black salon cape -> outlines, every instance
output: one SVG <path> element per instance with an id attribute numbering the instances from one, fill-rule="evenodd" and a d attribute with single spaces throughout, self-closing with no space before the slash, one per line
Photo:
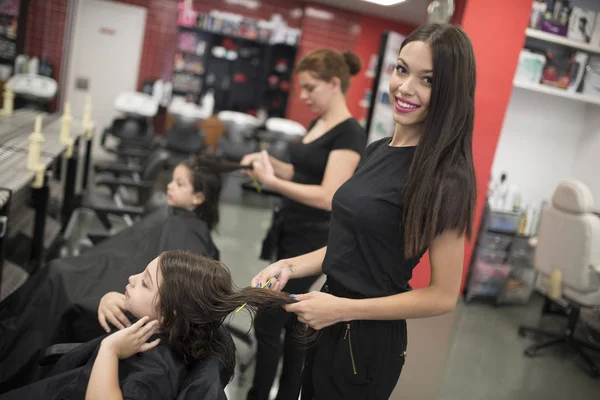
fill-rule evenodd
<path id="1" fill-rule="evenodd" d="M 97 321 L 97 309 L 102 296 L 111 291 L 123 292 L 129 276 L 143 271 L 148 263 L 165 250 L 186 250 L 214 258 L 219 258 L 218 251 L 211 238 L 210 232 L 206 225 L 191 212 L 179 209 L 162 209 L 148 216 L 138 223 L 101 243 L 81 256 L 58 259 L 53 261 L 34 276 L 25 286 L 4 302 L 0 317 L 0 393 L 25 385 L 42 377 L 43 373 L 38 364 L 39 357 L 48 346 L 55 343 L 86 342 L 105 333 Z"/>
<path id="2" fill-rule="evenodd" d="M 144 353 L 138 353 L 127 359 L 119 361 L 119 383 L 124 399 L 140 400 L 205 399 L 226 400 L 224 389 L 230 378 L 222 363 L 215 359 L 202 360 L 187 368 L 178 356 L 162 343 L 155 348 Z M 103 336 L 86 343 L 60 358 L 49 377 L 42 380 L 1 395 L 0 400 L 17 400 L 30 399 L 49 400 L 60 399 L 71 400 L 84 399 L 91 373 Z"/>

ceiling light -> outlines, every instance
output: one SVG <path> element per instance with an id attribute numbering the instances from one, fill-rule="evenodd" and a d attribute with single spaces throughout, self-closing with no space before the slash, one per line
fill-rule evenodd
<path id="1" fill-rule="evenodd" d="M 398 4 L 407 1 L 405 0 L 362 0 L 368 2 L 373 3 L 384 6 L 389 6 Z"/>

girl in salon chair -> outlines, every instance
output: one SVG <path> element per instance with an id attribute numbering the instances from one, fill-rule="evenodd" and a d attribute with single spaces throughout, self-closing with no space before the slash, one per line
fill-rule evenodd
<path id="1" fill-rule="evenodd" d="M 185 397 L 182 391 L 192 398 L 226 399 L 223 389 L 233 375 L 235 364 L 235 346 L 229 335 L 223 332 L 221 327 L 225 318 L 241 306 L 253 311 L 260 308 L 273 308 L 295 302 L 287 294 L 256 288 L 235 289 L 230 273 L 226 266 L 215 260 L 182 251 L 167 251 L 152 261 L 142 273 L 129 277 L 129 283 L 125 288 L 124 309 L 140 319 L 126 328 L 83 344 L 62 357 L 49 377 L 33 384 L 17 389 L 0 396 L 2 400 L 31 398 L 40 399 L 172 399 Z M 189 382 L 188 375 L 197 363 L 217 362 L 206 366 L 192 389 L 180 388 L 181 382 Z M 219 375 L 221 368 L 226 373 Z"/>

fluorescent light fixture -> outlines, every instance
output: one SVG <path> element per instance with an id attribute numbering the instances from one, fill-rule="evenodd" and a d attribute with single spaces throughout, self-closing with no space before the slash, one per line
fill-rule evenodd
<path id="1" fill-rule="evenodd" d="M 362 0 L 368 2 L 373 3 L 384 6 L 389 6 L 394 5 L 405 2 L 407 0 Z"/>
<path id="2" fill-rule="evenodd" d="M 261 4 L 259 1 L 253 0 L 225 0 L 226 3 L 230 4 L 243 6 L 254 10 L 259 8 Z"/>
<path id="3" fill-rule="evenodd" d="M 305 16 L 323 20 L 333 20 L 335 16 L 331 13 L 327 11 L 311 7 L 307 7 L 305 10 L 304 14 Z"/>

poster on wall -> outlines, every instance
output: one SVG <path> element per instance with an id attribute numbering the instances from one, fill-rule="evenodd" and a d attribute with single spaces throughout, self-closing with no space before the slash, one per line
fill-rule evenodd
<path id="1" fill-rule="evenodd" d="M 393 32 L 385 32 L 382 36 L 382 40 L 379 55 L 379 60 L 374 81 L 373 92 L 375 94 L 372 98 L 366 126 L 369 144 L 382 138 L 392 136 L 395 127 L 395 123 L 393 119 L 393 106 L 390 101 L 389 94 L 389 84 L 390 78 L 396 66 L 400 47 L 406 36 Z"/>

